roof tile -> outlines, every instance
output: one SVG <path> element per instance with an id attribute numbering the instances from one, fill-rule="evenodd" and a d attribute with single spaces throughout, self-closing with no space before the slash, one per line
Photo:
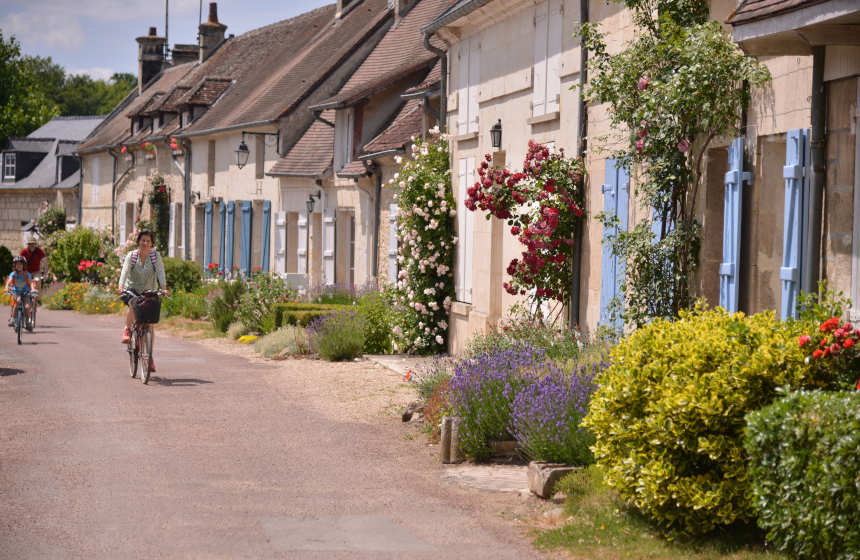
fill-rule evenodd
<path id="1" fill-rule="evenodd" d="M 316 119 L 305 133 L 286 155 L 280 158 L 269 171 L 269 175 L 300 176 L 317 176 L 325 174 L 331 167 L 333 162 L 334 140 L 334 130 L 330 125 Z M 326 111 L 322 113 L 322 117 L 330 122 L 334 120 L 334 111 Z"/>
<path id="2" fill-rule="evenodd" d="M 728 22 L 732 24 L 748 23 L 757 20 L 777 15 L 781 13 L 805 7 L 825 1 L 826 0 L 742 0 L 741 2 L 728 18 Z"/>

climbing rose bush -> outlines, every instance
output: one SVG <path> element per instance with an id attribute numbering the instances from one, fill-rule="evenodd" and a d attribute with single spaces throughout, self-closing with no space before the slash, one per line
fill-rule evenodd
<path id="1" fill-rule="evenodd" d="M 833 388 L 844 389 L 856 388 L 860 391 L 860 329 L 851 323 L 841 321 L 838 316 L 834 316 L 821 323 L 816 331 L 808 334 L 803 334 L 798 337 L 798 344 L 807 354 L 806 362 L 825 377 L 832 377 Z"/>
<path id="2" fill-rule="evenodd" d="M 528 295 L 537 304 L 551 300 L 562 302 L 568 300 L 571 274 L 573 269 L 574 237 L 583 214 L 583 188 L 584 166 L 582 160 L 577 158 L 565 158 L 563 150 L 551 154 L 548 147 L 530 140 L 522 171 L 517 172 L 490 167 L 491 155 L 486 155 L 479 168 L 477 182 L 468 190 L 465 205 L 471 211 L 484 210 L 489 220 L 491 216 L 507 221 L 510 231 L 525 247 L 520 258 L 514 258 L 506 268 L 511 280 L 504 283 L 505 290 L 512 295 Z"/>
<path id="3" fill-rule="evenodd" d="M 451 187 L 447 138 L 434 127 L 428 140 L 413 138 L 410 156 L 403 158 L 397 157 L 400 169 L 389 182 L 396 190 L 394 197 L 398 204 L 397 228 L 398 232 L 398 275 L 396 299 L 399 308 L 393 330 L 397 350 L 412 353 L 431 354 L 445 351 L 447 347 L 448 312 L 454 296 L 453 270 L 456 239 L 453 220 L 456 214 L 456 206 Z"/>

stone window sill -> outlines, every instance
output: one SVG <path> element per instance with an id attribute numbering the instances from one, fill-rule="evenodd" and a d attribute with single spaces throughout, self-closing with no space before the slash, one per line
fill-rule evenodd
<path id="1" fill-rule="evenodd" d="M 456 302 L 452 302 L 451 309 L 451 313 L 457 315 L 467 317 L 470 313 L 472 305 L 468 303 L 454 301 Z"/>
<path id="2" fill-rule="evenodd" d="M 454 139 L 458 143 L 476 139 L 478 138 L 478 132 L 477 131 L 473 132 L 469 132 L 455 136 Z"/>
<path id="3" fill-rule="evenodd" d="M 526 120 L 528 125 L 533 125 L 559 120 L 561 112 L 557 111 L 552 112 L 537 116 L 534 116 Z"/>

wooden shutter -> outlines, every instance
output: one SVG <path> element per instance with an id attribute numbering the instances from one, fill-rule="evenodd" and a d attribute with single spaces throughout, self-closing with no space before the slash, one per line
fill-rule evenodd
<path id="1" fill-rule="evenodd" d="M 397 258 L 398 254 L 398 233 L 397 222 L 398 204 L 389 204 L 389 215 L 388 219 L 389 223 L 388 263 L 388 280 L 391 284 L 397 282 L 398 268 Z"/>
<path id="2" fill-rule="evenodd" d="M 458 134 L 466 134 L 469 121 L 468 110 L 469 112 L 469 61 L 470 45 L 471 41 L 466 40 L 459 43 L 457 50 L 457 68 L 458 88 L 457 92 L 458 96 L 457 131 Z"/>
<path id="3" fill-rule="evenodd" d="M 548 1 L 536 5 L 534 21 L 535 30 L 534 39 L 534 65 L 532 111 L 533 117 L 547 113 L 547 73 Z"/>
<path id="4" fill-rule="evenodd" d="M 309 274 L 308 259 L 308 231 L 309 217 L 306 211 L 299 212 L 297 226 L 298 230 L 297 241 L 297 272 L 301 274 Z"/>
<path id="5" fill-rule="evenodd" d="M 563 16 L 562 0 L 548 0 L 547 47 L 546 72 L 546 104 L 545 113 L 559 111 L 559 104 L 561 84 L 560 74 L 561 68 L 562 30 Z"/>
<path id="6" fill-rule="evenodd" d="M 464 254 L 464 260 L 465 264 L 464 271 L 464 302 L 472 303 L 473 276 L 474 227 L 475 213 L 471 211 L 466 211 L 464 239 L 459 240 L 465 245 Z M 467 158 L 465 183 L 466 187 L 475 179 L 475 157 Z"/>
<path id="7" fill-rule="evenodd" d="M 263 272 L 268 272 L 270 267 L 270 256 L 271 210 L 271 201 L 267 200 L 263 200 L 263 212 L 261 228 L 261 267 Z"/>
<path id="8" fill-rule="evenodd" d="M 468 132 L 478 132 L 478 92 L 480 85 L 480 55 L 481 45 L 478 36 L 474 36 L 471 41 L 469 52 L 469 77 L 468 100 Z"/>
<path id="9" fill-rule="evenodd" d="M 322 250 L 323 260 L 323 283 L 326 285 L 334 285 L 336 281 L 335 274 L 336 240 L 336 218 L 334 209 L 325 209 L 323 212 L 323 246 Z"/>
<path id="10" fill-rule="evenodd" d="M 629 173 L 624 163 L 616 159 L 607 159 L 605 164 L 606 182 L 601 186 L 604 197 L 604 212 L 608 215 L 616 215 L 619 221 L 618 226 L 604 228 L 601 267 L 600 316 L 600 323 L 605 325 L 612 324 L 619 332 L 623 327 L 623 322 L 619 317 L 612 321 L 610 315 L 610 305 L 615 298 L 622 297 L 620 287 L 623 281 L 625 272 L 625 264 L 621 258 L 613 254 L 610 242 L 617 234 L 619 230 L 626 231 L 628 223 L 629 187 Z"/>
<path id="11" fill-rule="evenodd" d="M 177 233 L 176 228 L 177 224 L 176 223 L 177 206 L 175 202 L 171 202 L 169 205 L 169 221 L 168 244 L 168 257 L 175 258 L 176 237 Z"/>
<path id="12" fill-rule="evenodd" d="M 738 311 L 740 251 L 740 242 L 742 218 L 742 204 L 743 182 L 751 182 L 751 174 L 743 171 L 743 162 L 744 146 L 743 137 L 734 139 L 729 149 L 728 158 L 728 170 L 725 176 L 724 216 L 722 261 L 719 268 L 720 298 L 719 305 L 732 313 Z"/>
<path id="13" fill-rule="evenodd" d="M 276 212 L 275 217 L 274 250 L 274 272 L 280 275 L 286 274 L 286 253 L 287 239 L 286 235 L 287 225 L 287 216 L 285 212 Z"/>
<path id="14" fill-rule="evenodd" d="M 464 203 L 466 196 L 466 191 L 468 187 L 466 179 L 467 162 L 466 158 L 460 158 L 458 165 L 458 184 L 457 207 L 457 233 L 458 237 L 457 250 L 457 256 L 455 280 L 455 296 L 458 301 L 465 301 L 464 288 L 465 270 L 468 265 L 465 259 L 466 235 L 466 216 L 469 212 Z"/>
<path id="15" fill-rule="evenodd" d="M 241 235 L 240 258 L 240 269 L 245 275 L 250 276 L 251 270 L 252 218 L 252 204 L 250 200 L 241 201 Z"/>
<path id="16" fill-rule="evenodd" d="M 203 244 L 204 248 L 204 267 L 207 267 L 212 261 L 212 237 L 213 215 L 213 203 L 210 201 L 205 204 L 204 219 L 204 240 Z"/>
<path id="17" fill-rule="evenodd" d="M 218 203 L 219 217 L 219 238 L 218 242 L 219 256 L 219 269 L 222 273 L 226 271 L 225 252 L 227 219 L 226 214 L 226 203 L 222 202 Z"/>
<path id="18" fill-rule="evenodd" d="M 234 201 L 228 201 L 226 209 L 226 237 L 223 249 L 224 251 L 224 258 L 225 274 L 232 274 L 233 271 L 234 257 L 234 223 L 235 205 Z"/>
<path id="19" fill-rule="evenodd" d="M 785 188 L 783 253 L 782 266 L 780 270 L 780 277 L 782 285 L 781 296 L 781 319 L 796 317 L 796 304 L 799 293 L 803 259 L 803 252 L 802 248 L 806 233 L 807 181 L 808 174 L 806 170 L 808 137 L 807 130 L 796 129 L 787 132 L 786 153 L 786 164 L 783 171 Z"/>

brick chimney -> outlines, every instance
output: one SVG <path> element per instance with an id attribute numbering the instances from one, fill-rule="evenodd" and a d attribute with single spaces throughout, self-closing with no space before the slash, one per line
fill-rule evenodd
<path id="1" fill-rule="evenodd" d="M 172 51 L 172 61 L 174 65 L 177 65 L 189 62 L 196 62 L 199 58 L 199 45 L 195 44 L 175 44 L 175 45 Z"/>
<path id="2" fill-rule="evenodd" d="M 138 84 L 138 92 L 142 93 L 144 86 L 148 83 L 162 70 L 165 60 L 165 54 L 166 38 L 157 36 L 156 27 L 150 27 L 148 35 L 136 38 L 136 40 L 139 44 L 139 61 Z"/>
<path id="3" fill-rule="evenodd" d="M 218 22 L 217 9 L 217 2 L 210 2 L 209 7 L 209 15 L 208 20 L 199 26 L 199 42 L 200 46 L 199 53 L 199 59 L 201 62 L 207 59 L 214 50 L 224 39 L 227 26 Z"/>

